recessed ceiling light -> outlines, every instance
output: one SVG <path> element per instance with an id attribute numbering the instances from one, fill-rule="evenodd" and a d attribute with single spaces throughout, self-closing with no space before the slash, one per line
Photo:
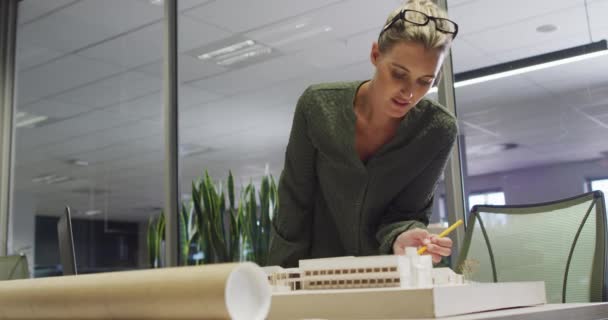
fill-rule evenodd
<path id="1" fill-rule="evenodd" d="M 27 127 L 33 127 L 40 123 L 45 121 L 49 118 L 46 116 L 30 114 L 22 111 L 23 112 L 17 112 L 15 115 L 15 126 L 16 128 Z"/>
<path id="2" fill-rule="evenodd" d="M 514 149 L 518 147 L 518 144 L 514 143 L 504 143 L 500 144 L 491 144 L 471 146 L 467 151 L 467 155 L 472 156 L 481 156 L 492 155 L 497 154 L 504 151 Z"/>
<path id="3" fill-rule="evenodd" d="M 255 41 L 251 40 L 247 40 L 241 42 L 230 45 L 216 50 L 199 55 L 198 56 L 199 59 L 204 60 L 213 58 L 217 57 L 220 58 L 225 55 L 237 52 L 237 51 L 245 49 L 256 45 Z"/>
<path id="4" fill-rule="evenodd" d="M 43 183 L 43 182 L 53 178 L 56 175 L 42 175 L 44 176 L 39 176 L 32 179 L 32 182 L 37 183 Z"/>
<path id="5" fill-rule="evenodd" d="M 149 3 L 153 5 L 162 6 L 164 4 L 164 0 L 149 0 Z"/>
<path id="6" fill-rule="evenodd" d="M 84 215 L 89 216 L 93 216 L 101 214 L 103 212 L 100 210 L 88 210 L 84 212 Z"/>
<path id="7" fill-rule="evenodd" d="M 58 176 L 60 177 L 56 177 L 48 181 L 47 180 L 47 184 L 55 184 L 68 181 L 72 179 L 71 178 L 66 176 Z"/>
<path id="8" fill-rule="evenodd" d="M 280 55 L 280 52 L 271 47 L 265 42 L 261 43 L 256 40 L 249 39 L 242 36 L 234 36 L 190 51 L 189 54 L 199 60 L 208 61 L 216 64 L 227 69 L 234 69 L 261 62 Z"/>
<path id="9" fill-rule="evenodd" d="M 268 47 L 259 47 L 237 55 L 233 56 L 217 61 L 217 64 L 223 66 L 228 66 L 256 57 L 272 53 L 272 49 Z"/>
<path id="10" fill-rule="evenodd" d="M 84 160 L 76 159 L 72 159 L 74 160 L 70 160 L 69 162 L 74 165 L 77 166 L 85 167 L 89 165 L 89 162 Z"/>
<path id="11" fill-rule="evenodd" d="M 544 33 L 550 33 L 555 31 L 559 28 L 556 25 L 552 24 L 543 24 L 545 25 L 538 26 L 536 29 L 537 32 Z"/>
<path id="12" fill-rule="evenodd" d="M 72 178 L 65 176 L 59 176 L 52 174 L 50 175 L 44 175 L 36 177 L 32 179 L 32 182 L 42 184 L 55 184 L 68 181 L 72 179 Z"/>

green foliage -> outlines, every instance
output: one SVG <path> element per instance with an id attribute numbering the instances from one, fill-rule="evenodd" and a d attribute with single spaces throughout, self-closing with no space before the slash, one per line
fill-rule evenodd
<path id="1" fill-rule="evenodd" d="M 278 212 L 278 196 L 277 185 L 273 177 L 268 174 L 263 177 L 258 194 L 252 182 L 241 188 L 238 204 L 236 202 L 234 176 L 229 170 L 225 193 L 222 182 L 215 184 L 207 172 L 200 178 L 192 183 L 192 202 L 183 203 L 179 218 L 180 260 L 182 264 L 215 263 L 237 261 L 253 261 L 261 265 L 265 265 L 270 237 L 270 226 L 272 218 Z M 161 212 L 160 218 L 150 218 L 148 229 L 148 243 L 151 267 L 160 267 L 160 254 L 161 243 L 164 238 L 164 216 Z"/>
<path id="2" fill-rule="evenodd" d="M 150 267 L 155 267 L 153 268 L 161 267 L 161 244 L 165 239 L 165 216 L 162 210 L 158 217 L 150 217 L 148 224 L 148 247 L 149 259 Z"/>
<path id="3" fill-rule="evenodd" d="M 198 249 L 199 245 L 198 236 L 199 238 L 196 216 L 194 213 L 194 207 L 192 202 L 182 203 L 182 211 L 180 215 L 179 226 L 180 230 L 179 234 L 180 240 L 180 263 L 183 265 L 189 265 L 190 253 L 193 248 Z"/>

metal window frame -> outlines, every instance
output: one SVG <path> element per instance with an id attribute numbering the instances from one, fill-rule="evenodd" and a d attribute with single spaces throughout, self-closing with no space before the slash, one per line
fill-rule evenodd
<path id="1" fill-rule="evenodd" d="M 17 12 L 18 0 L 4 0 L 0 2 L 0 256 L 7 255 L 9 250 L 9 216 L 11 211 L 11 207 L 13 178 L 13 143 L 15 88 L 15 64 L 16 44 Z"/>
<path id="2" fill-rule="evenodd" d="M 460 151 L 464 149 L 464 137 L 459 134 L 444 173 L 445 179 L 446 205 L 448 221 L 450 225 L 460 219 L 466 222 L 465 218 L 467 210 L 463 174 L 466 169 L 466 160 L 463 153 Z M 454 85 L 454 76 L 451 50 L 446 57 L 442 69 L 443 76 L 438 87 L 438 92 L 439 102 L 447 108 L 458 120 L 456 109 L 456 103 Z M 465 231 L 461 228 L 456 228 L 452 234 L 453 243 L 452 256 L 456 258 L 459 254 L 464 238 Z M 437 4 L 446 11 L 448 10 L 447 0 L 438 0 Z M 451 259 L 454 268 L 457 259 Z"/>
<path id="3" fill-rule="evenodd" d="M 178 0 L 165 0 L 164 5 L 164 49 L 163 80 L 164 102 L 163 106 L 164 124 L 165 167 L 164 178 L 165 198 L 164 211 L 166 224 L 165 233 L 165 262 L 167 267 L 178 265 L 179 240 L 179 221 L 178 216 L 180 212 L 179 193 L 179 153 L 178 149 L 179 141 L 179 121 L 178 88 L 179 84 L 178 67 Z"/>

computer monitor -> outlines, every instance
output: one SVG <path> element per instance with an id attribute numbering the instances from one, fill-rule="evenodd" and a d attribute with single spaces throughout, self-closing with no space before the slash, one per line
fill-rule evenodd
<path id="1" fill-rule="evenodd" d="M 69 206 L 66 206 L 64 215 L 60 218 L 57 224 L 59 247 L 60 259 L 62 266 L 63 271 L 63 275 L 77 275 L 77 269 L 75 255 L 73 235 L 72 229 L 72 225 L 71 214 Z"/>

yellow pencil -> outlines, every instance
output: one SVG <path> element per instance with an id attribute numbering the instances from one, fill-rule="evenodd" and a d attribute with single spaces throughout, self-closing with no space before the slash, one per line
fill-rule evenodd
<path id="1" fill-rule="evenodd" d="M 438 238 L 442 238 L 446 236 L 456 228 L 462 224 L 463 224 L 463 221 L 464 220 L 460 219 L 457 221 L 452 225 L 446 229 L 438 235 Z M 418 251 L 418 255 L 422 254 L 427 251 L 427 246 L 422 246 Z"/>

